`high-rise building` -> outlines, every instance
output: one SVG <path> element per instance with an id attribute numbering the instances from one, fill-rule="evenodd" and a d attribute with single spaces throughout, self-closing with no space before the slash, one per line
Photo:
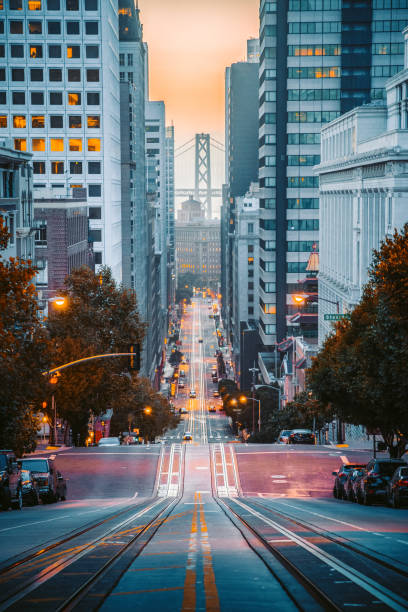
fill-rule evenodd
<path id="1" fill-rule="evenodd" d="M 318 179 L 312 168 L 320 162 L 320 127 L 354 107 L 382 97 L 385 80 L 400 70 L 403 64 L 403 44 L 400 32 L 408 21 L 408 2 L 378 0 L 359 0 L 358 6 L 349 0 L 289 0 L 276 2 L 261 0 L 260 9 L 259 172 L 260 194 L 260 264 L 259 329 L 261 340 L 267 351 L 288 335 L 296 335 L 297 329 L 287 323 L 296 310 L 291 297 L 305 273 L 310 252 L 319 237 L 319 204 Z"/>
<path id="2" fill-rule="evenodd" d="M 66 195 L 72 187 L 87 188 L 91 232 L 93 237 L 96 263 L 109 265 L 117 282 L 122 280 L 121 219 L 121 178 L 118 14 L 116 6 L 107 0 L 7 0 L 0 11 L 2 25 L 0 37 L 0 133 L 12 138 L 15 150 L 33 152 L 33 188 L 49 188 Z"/>
<path id="3" fill-rule="evenodd" d="M 169 305 L 173 304 L 175 300 L 175 288 L 176 284 L 175 269 L 175 177 L 174 154 L 175 141 L 174 126 L 168 126 L 166 129 L 166 192 L 167 224 L 168 232 L 167 236 L 168 248 L 168 301 Z"/>
<path id="4" fill-rule="evenodd" d="M 233 301 L 234 297 L 232 267 L 236 205 L 236 198 L 244 196 L 252 183 L 258 180 L 258 110 L 259 102 L 258 97 L 259 43 L 258 39 L 250 39 L 247 43 L 247 61 L 235 63 L 226 68 L 225 79 L 225 153 L 226 183 L 221 214 L 223 218 L 221 225 L 223 231 L 221 243 L 222 247 L 222 259 L 226 268 L 223 272 L 221 289 L 222 297 L 222 311 L 229 340 L 234 343 L 232 319 L 234 308 Z"/>

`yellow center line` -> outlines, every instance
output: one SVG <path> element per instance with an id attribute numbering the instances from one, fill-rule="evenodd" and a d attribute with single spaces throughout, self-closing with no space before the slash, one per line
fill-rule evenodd
<path id="1" fill-rule="evenodd" d="M 208 533 L 203 506 L 201 498 L 201 493 L 199 493 L 199 512 L 201 528 L 201 542 L 203 553 L 204 577 L 204 585 L 206 604 L 206 612 L 219 612 L 220 608 L 218 592 L 215 580 L 215 576 L 212 561 L 211 549 L 208 537 Z"/>
<path id="2" fill-rule="evenodd" d="M 196 538 L 197 530 L 197 511 L 198 507 L 197 502 L 197 493 L 195 493 L 194 500 L 194 508 L 191 528 L 188 554 L 185 580 L 184 585 L 184 595 L 183 599 L 182 612 L 185 612 L 196 609 L 196 566 L 197 544 Z"/>

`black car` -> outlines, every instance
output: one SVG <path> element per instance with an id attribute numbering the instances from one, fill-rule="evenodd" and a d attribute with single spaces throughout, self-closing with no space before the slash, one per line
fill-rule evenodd
<path id="1" fill-rule="evenodd" d="M 288 444 L 315 444 L 316 440 L 315 436 L 312 431 L 304 429 L 295 429 L 291 431 L 288 440 Z"/>
<path id="2" fill-rule="evenodd" d="M 358 500 L 355 495 L 354 486 L 355 481 L 361 477 L 365 474 L 364 468 L 360 468 L 349 471 L 343 486 L 343 495 L 344 499 L 354 502 Z"/>
<path id="3" fill-rule="evenodd" d="M 23 501 L 23 505 L 38 505 L 40 500 L 38 483 L 31 472 L 28 470 L 21 470 L 21 480 Z"/>
<path id="4" fill-rule="evenodd" d="M 387 488 L 387 500 L 389 504 L 395 508 L 397 508 L 404 503 L 408 503 L 408 466 L 400 466 L 395 472 L 392 478 L 389 482 Z"/>
<path id="5" fill-rule="evenodd" d="M 352 471 L 358 469 L 365 468 L 365 464 L 342 464 L 339 470 L 331 473 L 336 477 L 333 488 L 333 497 L 341 499 L 344 497 L 344 485 L 346 481 L 348 474 Z"/>
<path id="6" fill-rule="evenodd" d="M 67 488 L 66 482 L 62 475 L 54 466 L 54 462 L 47 458 L 35 458 L 20 459 L 21 469 L 31 471 L 38 484 L 39 495 L 42 501 L 47 502 L 55 502 L 59 500 L 66 500 Z"/>
<path id="7" fill-rule="evenodd" d="M 398 467 L 407 467 L 407 463 L 401 460 L 395 459 L 372 459 L 367 465 L 366 474 L 360 483 L 360 501 L 366 505 L 370 505 L 374 501 L 379 499 L 384 500 L 387 496 L 388 484 Z"/>

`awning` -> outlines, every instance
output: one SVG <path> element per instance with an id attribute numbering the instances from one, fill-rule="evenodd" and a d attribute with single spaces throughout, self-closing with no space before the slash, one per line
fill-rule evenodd
<path id="1" fill-rule="evenodd" d="M 293 346 L 293 340 L 291 339 L 287 339 L 289 340 L 285 340 L 277 345 L 277 347 L 280 352 L 284 352 L 286 351 Z"/>

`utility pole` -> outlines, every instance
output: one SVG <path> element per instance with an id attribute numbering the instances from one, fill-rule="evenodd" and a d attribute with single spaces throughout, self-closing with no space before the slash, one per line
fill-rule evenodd
<path id="1" fill-rule="evenodd" d="M 253 415 L 252 422 L 253 420 L 252 427 L 253 434 L 255 431 L 255 386 L 259 369 L 255 367 L 255 360 L 253 368 L 249 368 L 249 370 L 252 374 L 252 409 Z"/>

